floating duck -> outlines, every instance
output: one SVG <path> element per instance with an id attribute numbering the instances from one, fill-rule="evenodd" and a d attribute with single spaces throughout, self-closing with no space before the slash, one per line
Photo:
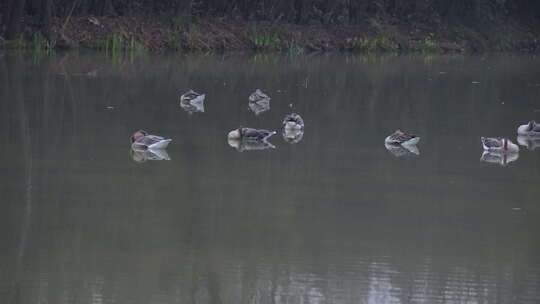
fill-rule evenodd
<path id="1" fill-rule="evenodd" d="M 527 147 L 528 150 L 535 150 L 535 149 L 540 147 L 540 137 L 533 137 L 525 135 L 518 135 L 517 138 L 517 142 L 519 145 Z"/>
<path id="2" fill-rule="evenodd" d="M 265 140 L 277 133 L 274 131 L 270 131 L 262 129 L 258 130 L 260 129 L 248 128 L 240 127 L 234 130 L 233 130 L 228 133 L 228 138 L 230 139 L 243 140 L 255 140 L 253 141 L 261 140 Z"/>
<path id="3" fill-rule="evenodd" d="M 166 150 L 162 149 L 135 149 L 131 148 L 131 154 L 132 158 L 135 162 L 142 163 L 148 160 L 170 160 L 170 158 Z"/>
<path id="4" fill-rule="evenodd" d="M 515 161 L 519 158 L 519 153 L 517 152 L 511 152 L 507 153 L 501 152 L 488 151 L 484 151 L 480 159 L 481 162 L 485 162 L 498 164 L 502 166 L 506 166 L 509 163 Z"/>
<path id="5" fill-rule="evenodd" d="M 256 89 L 256 91 L 249 96 L 249 108 L 257 115 L 266 111 L 270 110 L 270 99 L 271 99 L 267 94 L 263 93 L 260 89 Z"/>
<path id="6" fill-rule="evenodd" d="M 204 106 L 205 94 L 201 94 L 194 91 L 195 90 L 190 90 L 182 95 L 181 94 L 180 102 L 180 106 L 186 111 L 191 114 L 195 112 L 204 112 Z"/>
<path id="7" fill-rule="evenodd" d="M 139 130 L 134 133 L 131 137 L 132 149 L 138 150 L 143 149 L 165 149 L 173 139 L 166 139 L 160 136 L 154 135 L 149 135 L 145 130 Z"/>
<path id="8" fill-rule="evenodd" d="M 519 152 L 519 146 L 513 143 L 508 139 L 506 138 L 495 138 L 481 137 L 482 144 L 485 151 L 498 152 L 506 153 L 511 152 Z"/>
<path id="9" fill-rule="evenodd" d="M 395 156 L 398 157 L 414 155 L 420 155 L 420 151 L 416 145 L 407 145 L 393 144 L 385 143 L 385 148 L 391 153 Z"/>
<path id="10" fill-rule="evenodd" d="M 392 134 L 385 138 L 385 144 L 402 145 L 414 145 L 418 143 L 420 139 L 421 138 L 415 135 L 406 133 L 398 129 Z"/>
<path id="11" fill-rule="evenodd" d="M 532 136 L 536 136 L 540 137 L 540 124 L 538 124 L 534 121 L 530 121 L 530 122 L 524 125 L 520 125 L 517 130 L 518 135 Z"/>
<path id="12" fill-rule="evenodd" d="M 303 136 L 304 132 L 304 122 L 302 118 L 297 113 L 293 113 L 286 116 L 283 121 L 283 130 L 282 134 L 285 141 L 292 144 L 300 142 Z"/>
<path id="13" fill-rule="evenodd" d="M 245 140 L 230 138 L 228 138 L 228 144 L 232 147 L 236 149 L 240 152 L 254 150 L 259 150 L 272 149 L 276 147 L 273 145 L 265 139 L 261 140 Z"/>

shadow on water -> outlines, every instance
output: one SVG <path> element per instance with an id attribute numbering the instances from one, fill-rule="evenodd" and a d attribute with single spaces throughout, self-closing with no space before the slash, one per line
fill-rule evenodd
<path id="1" fill-rule="evenodd" d="M 1 75 L 0 136 L 6 147 L 1 152 L 3 163 L 0 188 L 4 196 L 0 216 L 0 297 L 12 303 L 401 303 L 430 302 L 537 303 L 540 298 L 539 188 L 540 160 L 537 151 L 521 151 L 519 159 L 503 167 L 480 163 L 480 136 L 514 136 L 516 124 L 532 119 L 539 95 L 540 71 L 537 58 L 516 56 L 468 57 L 375 57 L 367 59 L 329 55 L 264 60 L 234 56 L 141 57 L 112 66 L 110 59 L 93 55 L 61 54 L 41 58 L 38 62 L 8 54 L 0 60 Z M 275 149 L 239 153 L 227 143 L 226 132 L 240 125 L 275 130 L 280 134 L 283 117 L 292 112 L 301 114 L 309 130 L 296 145 L 289 145 L 279 135 L 272 138 Z M 139 128 L 174 139 L 167 151 L 171 161 L 133 162 L 128 137 Z M 399 127 L 421 135 L 420 156 L 395 158 L 384 146 L 384 138 Z M 180 106 L 179 94 L 192 88 L 206 94 L 205 112 L 190 116 Z M 272 109 L 257 117 L 248 109 L 248 97 L 258 87 L 272 96 Z"/>

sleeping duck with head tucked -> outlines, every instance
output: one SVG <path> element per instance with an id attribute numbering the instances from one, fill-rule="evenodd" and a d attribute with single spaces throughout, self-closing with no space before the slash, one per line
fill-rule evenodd
<path id="1" fill-rule="evenodd" d="M 265 140 L 277 133 L 274 131 L 270 131 L 262 129 L 258 129 L 242 127 L 240 127 L 234 130 L 233 130 L 228 133 L 228 139 L 241 140 L 255 140 L 253 141 L 261 140 Z"/>
<path id="2" fill-rule="evenodd" d="M 385 139 L 385 144 L 402 145 L 413 145 L 417 144 L 420 140 L 420 137 L 416 135 L 412 134 L 406 133 L 398 129 L 393 133 L 387 137 Z"/>
<path id="3" fill-rule="evenodd" d="M 540 137 L 540 124 L 539 124 L 534 121 L 530 121 L 526 124 L 522 125 L 520 125 L 517 130 L 518 135 L 527 136 Z"/>
<path id="4" fill-rule="evenodd" d="M 136 150 L 139 149 L 165 149 L 173 139 L 166 139 L 163 137 L 155 135 L 149 135 L 146 131 L 142 130 L 138 130 L 131 136 L 130 141 L 131 139 L 132 148 Z"/>

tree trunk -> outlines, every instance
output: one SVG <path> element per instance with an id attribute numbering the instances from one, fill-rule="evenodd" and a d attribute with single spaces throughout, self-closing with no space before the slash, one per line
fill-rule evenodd
<path id="1" fill-rule="evenodd" d="M 24 10 L 25 0 L 13 0 L 12 3 L 11 10 L 7 12 L 9 14 L 9 18 L 6 37 L 9 40 L 15 39 L 20 33 L 21 29 L 21 19 L 23 15 Z"/>

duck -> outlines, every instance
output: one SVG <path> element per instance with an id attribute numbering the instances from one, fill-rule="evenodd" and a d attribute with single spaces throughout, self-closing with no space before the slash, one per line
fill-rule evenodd
<path id="1" fill-rule="evenodd" d="M 502 166 L 505 166 L 511 162 L 516 161 L 519 157 L 519 153 L 515 152 L 507 153 L 488 151 L 483 151 L 482 155 L 480 159 L 481 162 L 485 162 L 498 164 Z"/>
<path id="2" fill-rule="evenodd" d="M 301 116 L 295 113 L 291 113 L 291 114 L 286 115 L 284 119 L 282 124 L 285 129 L 290 129 L 295 130 L 304 128 L 304 122 Z"/>
<path id="3" fill-rule="evenodd" d="M 520 125 L 517 130 L 518 135 L 535 136 L 539 136 L 540 138 L 540 124 L 539 124 L 534 121 L 530 121 L 526 124 L 522 125 Z"/>
<path id="4" fill-rule="evenodd" d="M 181 103 L 197 103 L 205 100 L 205 94 L 201 94 L 196 92 L 192 89 L 190 89 L 190 90 L 182 95 L 181 96 L 180 101 L 181 99 Z"/>
<path id="5" fill-rule="evenodd" d="M 484 149 L 486 151 L 506 153 L 512 153 L 519 152 L 519 146 L 511 142 L 509 139 L 500 137 L 494 138 L 485 137 L 481 137 L 481 141 Z"/>
<path id="6" fill-rule="evenodd" d="M 181 94 L 180 106 L 186 111 L 190 114 L 192 114 L 195 112 L 204 112 L 204 106 L 205 94 L 201 94 L 194 91 L 195 90 L 190 90 L 182 95 Z"/>
<path id="7" fill-rule="evenodd" d="M 165 149 L 173 139 L 166 139 L 163 137 L 155 135 L 149 135 L 146 131 L 142 130 L 137 130 L 131 137 L 132 149 L 136 150 L 145 149 Z"/>
<path id="8" fill-rule="evenodd" d="M 266 140 L 277 132 L 261 129 L 248 128 L 242 127 L 238 128 L 233 130 L 228 133 L 228 139 L 239 140 L 251 140 L 255 141 L 262 140 Z"/>
<path id="9" fill-rule="evenodd" d="M 266 100 L 270 101 L 271 98 L 266 94 L 261 91 L 260 89 L 256 89 L 249 97 L 249 101 L 253 103 L 256 102 L 263 101 L 261 100 Z"/>
<path id="10" fill-rule="evenodd" d="M 293 144 L 300 142 L 302 140 L 304 132 L 304 122 L 300 115 L 294 113 L 286 115 L 283 121 L 283 133 L 282 131 L 283 139 L 287 142 Z"/>
<path id="11" fill-rule="evenodd" d="M 385 144 L 402 145 L 413 145 L 417 144 L 420 140 L 420 137 L 416 135 L 406 133 L 398 129 L 393 133 L 387 137 L 385 139 Z"/>
<path id="12" fill-rule="evenodd" d="M 249 96 L 249 107 L 251 111 L 255 113 L 255 115 L 259 115 L 259 114 L 267 111 L 270 110 L 270 102 L 271 98 L 266 94 L 261 91 L 260 89 L 256 89 L 256 91 Z"/>

